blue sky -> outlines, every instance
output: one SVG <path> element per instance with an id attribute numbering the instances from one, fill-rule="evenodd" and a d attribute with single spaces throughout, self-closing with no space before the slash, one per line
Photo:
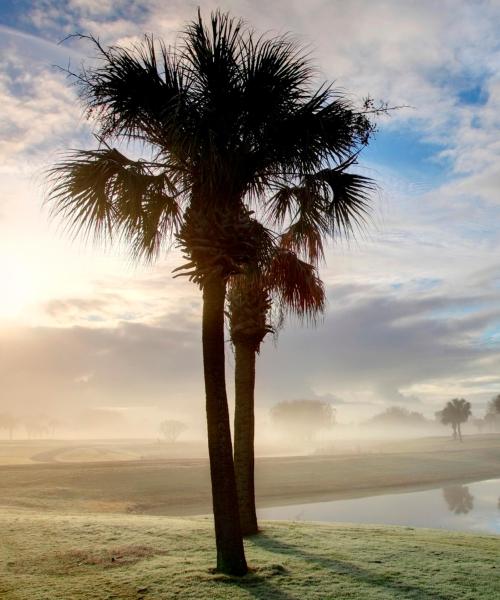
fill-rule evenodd
<path id="1" fill-rule="evenodd" d="M 258 404 L 262 420 L 274 402 L 295 397 L 334 396 L 343 400 L 340 417 L 351 421 L 393 403 L 432 414 L 448 398 L 466 394 L 480 415 L 493 392 L 500 393 L 500 286 L 500 47 L 496 36 L 500 25 L 500 3 L 483 0 L 405 1 L 331 0 L 272 2 L 239 0 L 219 4 L 263 32 L 293 32 L 301 43 L 309 44 L 321 78 L 333 82 L 359 104 L 368 95 L 402 108 L 379 120 L 377 136 L 361 157 L 359 168 L 377 180 L 380 190 L 373 200 L 373 222 L 355 241 L 330 248 L 322 273 L 331 299 L 323 327 L 310 331 L 292 323 L 282 334 L 278 345 L 265 344 L 258 383 Z M 169 277 L 179 258 L 175 251 L 154 266 L 132 266 L 123 247 L 94 248 L 68 239 L 43 210 L 43 171 L 66 148 L 92 146 L 91 125 L 84 119 L 73 88 L 54 65 L 79 67 L 89 48 L 74 40 L 58 43 L 72 32 L 89 32 L 107 43 L 131 44 L 149 31 L 171 43 L 185 22 L 194 17 L 197 4 L 177 1 L 79 0 L 4 0 L 0 5 L 0 86 L 1 118 L 0 273 L 9 283 L 0 307 L 0 340 L 16 349 L 0 369 L 18 411 L 32 410 L 35 388 L 46 411 L 67 411 L 69 422 L 83 406 L 143 406 L 144 428 L 161 414 L 198 420 L 202 378 L 195 374 L 186 385 L 179 359 L 199 365 L 199 296 L 195 287 Z M 201 7 L 205 14 L 218 5 L 205 1 Z M 160 360 L 153 355 L 160 344 L 164 353 Z M 61 343 L 66 350 L 65 361 L 59 360 Z M 45 357 L 43 371 L 39 367 L 40 352 Z M 132 383 L 129 365 L 137 365 Z"/>

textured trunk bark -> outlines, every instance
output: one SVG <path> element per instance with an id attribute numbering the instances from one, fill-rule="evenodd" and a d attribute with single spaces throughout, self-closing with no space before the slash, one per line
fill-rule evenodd
<path id="1" fill-rule="evenodd" d="M 254 395 L 256 354 L 254 350 L 244 344 L 235 343 L 235 417 L 234 440 L 234 457 L 241 527 L 243 535 L 252 535 L 258 533 L 258 528 L 255 503 L 254 468 Z"/>
<path id="2" fill-rule="evenodd" d="M 209 452 L 213 507 L 217 553 L 217 569 L 224 573 L 235 575 L 244 575 L 247 571 L 240 525 L 232 449 L 228 408 L 225 381 L 224 341 L 224 317 L 225 283 L 220 279 L 212 279 L 203 286 L 203 311 L 202 332 L 203 354 Z"/>

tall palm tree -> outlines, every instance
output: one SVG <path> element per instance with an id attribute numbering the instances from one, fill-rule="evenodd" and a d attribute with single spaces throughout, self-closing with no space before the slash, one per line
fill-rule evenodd
<path id="1" fill-rule="evenodd" d="M 96 123 L 97 149 L 73 152 L 52 169 L 49 198 L 54 214 L 63 217 L 75 233 L 94 234 L 98 239 L 114 237 L 128 241 L 135 256 L 152 260 L 175 239 L 188 260 L 181 270 L 200 286 L 203 298 L 202 339 L 208 436 L 218 570 L 239 575 L 247 571 L 240 529 L 224 370 L 224 308 L 227 279 L 268 254 L 273 239 L 249 210 L 249 204 L 266 202 L 270 223 L 278 227 L 288 219 L 291 228 L 290 243 L 308 245 L 316 254 L 321 244 L 315 237 L 332 232 L 337 221 L 330 180 L 368 141 L 374 130 L 368 109 L 358 111 L 326 85 L 315 89 L 312 66 L 304 53 L 288 37 L 258 38 L 238 21 L 216 11 L 207 26 L 200 16 L 186 27 L 176 47 L 170 48 L 148 36 L 132 49 L 102 46 L 96 38 L 89 38 L 97 51 L 98 64 L 73 75 L 84 105 Z M 142 160 L 128 158 L 112 144 L 139 142 L 133 147 L 146 153 Z M 303 235 L 307 218 L 315 220 L 314 235 Z M 355 215 L 363 212 L 364 203 L 353 202 L 350 211 Z"/>
<path id="2" fill-rule="evenodd" d="M 228 298 L 228 311 L 231 340 L 234 346 L 235 368 L 234 458 L 242 535 L 252 535 L 258 533 L 255 499 L 254 468 L 254 432 L 255 426 L 254 401 L 256 357 L 266 335 L 276 330 L 282 324 L 285 314 L 290 313 L 313 320 L 323 311 L 325 300 L 324 287 L 313 266 L 299 259 L 295 253 L 284 248 L 278 248 L 262 272 L 255 273 L 248 268 L 246 273 L 232 278 Z M 273 304 L 278 313 L 274 323 L 270 317 Z"/>
<path id="3" fill-rule="evenodd" d="M 448 401 L 444 409 L 436 413 L 441 423 L 452 426 L 454 440 L 458 438 L 462 443 L 461 424 L 466 422 L 471 415 L 471 404 L 464 399 L 456 399 L 458 398 Z"/>

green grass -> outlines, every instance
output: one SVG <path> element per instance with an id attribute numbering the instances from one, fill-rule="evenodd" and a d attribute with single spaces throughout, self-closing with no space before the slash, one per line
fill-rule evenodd
<path id="1" fill-rule="evenodd" d="M 385 599 L 446 600 L 492 600 L 500 597 L 500 537 L 392 527 L 282 523 L 264 523 L 264 532 L 246 542 L 247 557 L 252 570 L 245 578 L 231 578 L 213 572 L 214 546 L 211 520 L 204 518 L 192 519 L 129 515 L 52 515 L 12 509 L 0 509 L 0 597 L 4 600 L 121 600 L 136 599 L 231 600 L 248 599 L 271 600 Z"/>

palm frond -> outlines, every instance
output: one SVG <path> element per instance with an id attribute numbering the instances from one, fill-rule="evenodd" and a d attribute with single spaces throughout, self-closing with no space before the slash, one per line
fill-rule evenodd
<path id="1" fill-rule="evenodd" d="M 325 169 L 316 174 L 315 178 L 328 200 L 327 215 L 330 222 L 331 236 L 338 232 L 346 236 L 351 235 L 355 229 L 364 226 L 370 214 L 370 203 L 371 195 L 378 188 L 372 180 L 364 176 L 347 171 L 346 167 L 342 166 L 332 169 Z"/>
<path id="2" fill-rule="evenodd" d="M 266 273 L 266 282 L 277 303 L 285 314 L 295 315 L 300 318 L 304 318 L 310 322 L 315 322 L 325 310 L 325 291 L 324 286 L 314 266 L 299 259 L 295 253 L 281 247 L 276 253 Z"/>
<path id="3" fill-rule="evenodd" d="M 132 161 L 115 149 L 104 149 L 92 151 L 76 151 L 49 171 L 48 175 L 51 188 L 47 200 L 53 216 L 62 218 L 68 227 L 75 235 L 82 234 L 86 237 L 93 236 L 96 241 L 121 235 L 134 242 L 135 252 L 150 257 L 158 248 L 158 238 L 170 236 L 180 224 L 181 208 L 174 193 L 175 185 L 165 172 L 155 172 L 146 162 Z"/>
<path id="4" fill-rule="evenodd" d="M 87 36 L 97 50 L 97 66 L 85 68 L 75 81 L 88 113 L 98 119 L 100 136 L 104 138 L 120 136 L 142 140 L 164 149 L 166 144 L 184 161 L 187 153 L 184 146 L 190 142 L 189 133 L 197 128 L 191 126 L 196 111 L 189 101 L 189 89 L 184 66 L 174 50 L 166 48 L 163 42 L 155 40 L 153 36 L 146 35 L 142 41 L 129 49 L 118 46 L 104 48 L 96 38 Z"/>
<path id="5" fill-rule="evenodd" d="M 336 238 L 338 234 L 348 237 L 354 233 L 356 229 L 364 226 L 370 214 L 370 201 L 372 193 L 377 189 L 372 179 L 347 171 L 353 162 L 352 158 L 336 167 L 323 169 L 305 176 L 298 184 L 288 185 L 280 183 L 276 192 L 268 200 L 266 206 L 268 220 L 284 228 L 283 243 L 287 248 L 298 252 L 310 262 L 317 264 L 323 257 L 323 239 L 327 237 Z"/>

